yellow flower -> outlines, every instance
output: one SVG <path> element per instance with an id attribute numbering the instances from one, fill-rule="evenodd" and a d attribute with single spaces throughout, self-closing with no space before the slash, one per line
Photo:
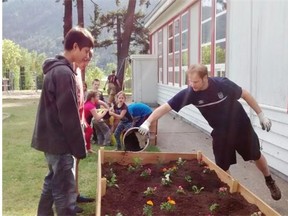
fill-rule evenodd
<path id="1" fill-rule="evenodd" d="M 149 200 L 145 203 L 148 205 L 153 206 L 154 205 L 152 201 L 150 200 Z"/>

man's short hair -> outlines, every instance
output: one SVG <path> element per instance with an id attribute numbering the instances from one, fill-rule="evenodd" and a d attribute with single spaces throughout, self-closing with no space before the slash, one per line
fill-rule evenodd
<path id="1" fill-rule="evenodd" d="M 80 50 L 84 47 L 94 48 L 94 39 L 92 35 L 86 28 L 81 28 L 83 27 L 76 26 L 69 30 L 64 39 L 64 49 L 70 51 L 68 50 L 72 50 L 73 48 L 74 43 L 77 43 L 80 49 Z"/>
<path id="2" fill-rule="evenodd" d="M 96 78 L 96 80 L 95 78 L 92 82 L 92 84 L 95 82 L 100 82 L 100 80 Z"/>
<path id="3" fill-rule="evenodd" d="M 187 72 L 187 74 L 192 74 L 197 73 L 200 77 L 201 78 L 203 79 L 205 76 L 208 76 L 208 70 L 206 66 L 202 64 L 192 64 L 189 68 Z"/>

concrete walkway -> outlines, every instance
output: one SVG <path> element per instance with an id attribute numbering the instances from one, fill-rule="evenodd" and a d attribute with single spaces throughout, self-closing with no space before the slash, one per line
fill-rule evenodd
<path id="1" fill-rule="evenodd" d="M 200 150 L 206 156 L 213 161 L 215 161 L 212 149 L 212 140 L 209 134 L 205 133 L 198 128 L 186 122 L 180 117 L 171 114 L 167 114 L 158 120 L 158 132 L 157 145 L 162 152 L 194 152 Z M 252 192 L 275 210 L 281 215 L 288 216 L 288 182 L 282 178 L 278 177 L 275 173 L 273 176 L 282 192 L 282 198 L 278 201 L 274 201 L 271 197 L 269 190 L 265 184 L 264 178 L 261 172 L 256 167 L 253 162 L 246 162 L 239 156 L 237 159 L 238 163 L 230 167 L 231 175 Z"/>

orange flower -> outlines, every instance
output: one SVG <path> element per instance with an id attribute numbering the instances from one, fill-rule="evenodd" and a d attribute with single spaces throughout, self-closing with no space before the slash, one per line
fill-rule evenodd
<path id="1" fill-rule="evenodd" d="M 165 168 L 163 168 L 162 171 L 165 172 L 168 170 Z"/>
<path id="2" fill-rule="evenodd" d="M 168 200 L 169 203 L 173 205 L 175 205 L 177 203 L 173 200 Z"/>
<path id="3" fill-rule="evenodd" d="M 172 199 L 171 198 L 169 195 L 167 198 L 168 199 L 168 203 L 173 204 L 171 205 L 175 205 L 177 203 Z"/>
<path id="4" fill-rule="evenodd" d="M 150 200 L 149 200 L 145 203 L 148 205 L 153 206 L 154 205 L 152 201 Z"/>

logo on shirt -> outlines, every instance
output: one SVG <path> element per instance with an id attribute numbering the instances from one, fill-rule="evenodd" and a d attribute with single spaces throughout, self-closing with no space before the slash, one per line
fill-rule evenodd
<path id="1" fill-rule="evenodd" d="M 204 100 L 199 100 L 198 103 L 200 105 L 204 104 Z"/>
<path id="2" fill-rule="evenodd" d="M 224 96 L 222 92 L 218 92 L 218 97 L 219 99 L 223 99 L 224 97 Z"/>

